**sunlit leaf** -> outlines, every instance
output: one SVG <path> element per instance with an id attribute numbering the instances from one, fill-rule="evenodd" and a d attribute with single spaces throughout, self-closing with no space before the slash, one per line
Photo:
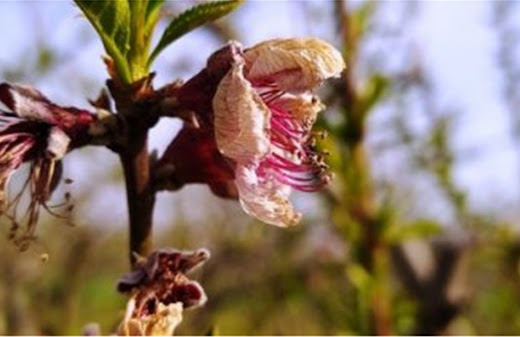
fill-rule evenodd
<path id="1" fill-rule="evenodd" d="M 146 11 L 146 17 L 147 19 L 153 16 L 157 15 L 162 5 L 164 4 L 165 0 L 149 0 Z"/>
<path id="2" fill-rule="evenodd" d="M 198 5 L 182 13 L 172 20 L 164 32 L 159 42 L 153 51 L 149 59 L 149 63 L 150 65 L 158 54 L 177 39 L 198 27 L 220 18 L 229 13 L 240 5 L 244 0 L 227 0 L 225 1 L 214 1 Z"/>
<path id="3" fill-rule="evenodd" d="M 127 1 L 98 1 L 74 0 L 100 36 L 106 51 L 112 57 L 117 72 L 121 80 L 127 83 L 130 82 L 130 72 L 128 64 L 126 60 L 126 55 L 130 47 L 130 9 Z"/>
<path id="4" fill-rule="evenodd" d="M 160 10 L 165 1 L 166 0 L 149 0 L 148 4 L 147 5 L 145 17 L 145 31 L 150 33 L 151 34 L 159 18 Z"/>

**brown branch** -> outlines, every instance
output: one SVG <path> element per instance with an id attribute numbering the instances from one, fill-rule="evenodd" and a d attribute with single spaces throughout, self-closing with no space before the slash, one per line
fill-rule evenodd
<path id="1" fill-rule="evenodd" d="M 135 137 L 128 151 L 120 153 L 120 159 L 123 167 L 127 197 L 130 231 L 130 259 L 133 266 L 136 261 L 135 253 L 145 257 L 150 253 L 152 246 L 152 219 L 155 196 L 151 187 L 148 146 L 147 140 L 148 134 L 147 129 L 144 133 L 133 129 L 132 133 Z"/>
<path id="2" fill-rule="evenodd" d="M 153 187 L 151 174 L 150 155 L 148 149 L 148 130 L 154 126 L 161 117 L 177 117 L 189 122 L 193 122 L 193 113 L 181 107 L 176 98 L 179 89 L 182 85 L 182 81 L 176 81 L 158 90 L 154 90 L 151 84 L 154 73 L 128 86 L 123 85 L 116 79 L 108 80 L 107 86 L 114 101 L 116 113 L 111 113 L 110 100 L 107 93 L 102 92 L 98 99 L 90 103 L 97 108 L 97 117 L 92 123 L 88 131 L 89 140 L 86 145 L 104 145 L 119 154 L 125 178 L 130 229 L 130 258 L 133 266 L 135 262 L 135 254 L 146 256 L 150 252 L 152 244 L 152 217 L 156 191 Z"/>
<path id="3" fill-rule="evenodd" d="M 130 236 L 130 247 L 129 256 L 133 267 L 136 261 L 136 254 L 146 256 L 150 253 L 152 246 L 152 219 L 155 196 L 151 185 L 150 172 L 150 161 L 148 147 L 148 131 L 157 121 L 158 117 L 150 113 L 153 107 L 150 103 L 155 93 L 151 85 L 152 75 L 125 88 L 112 81 L 108 81 L 108 86 L 116 104 L 117 110 L 123 124 L 120 130 L 120 138 L 124 143 L 114 147 L 119 154 L 124 173 L 127 196 Z"/>
<path id="4" fill-rule="evenodd" d="M 392 248 L 392 257 L 398 276 L 412 296 L 416 298 L 418 305 L 417 321 L 414 334 L 419 335 L 428 335 L 443 334 L 444 330 L 455 316 L 459 313 L 463 305 L 463 301 L 455 301 L 449 297 L 449 288 L 454 280 L 457 268 L 460 268 L 459 262 L 464 252 L 464 245 L 459 245 L 447 242 L 437 242 L 430 245 L 433 250 L 434 259 L 432 272 L 424 279 L 420 279 L 402 248 L 398 246 Z"/>

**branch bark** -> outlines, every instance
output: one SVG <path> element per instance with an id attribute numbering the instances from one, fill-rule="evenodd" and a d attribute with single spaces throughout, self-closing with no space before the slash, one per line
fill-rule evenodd
<path id="1" fill-rule="evenodd" d="M 152 75 L 127 87 L 123 87 L 111 80 L 107 83 L 115 102 L 117 110 L 122 122 L 119 138 L 122 144 L 117 144 L 112 148 L 119 153 L 125 179 L 128 209 L 130 237 L 129 244 L 129 256 L 132 266 L 136 265 L 137 255 L 146 256 L 150 253 L 152 246 L 152 220 L 155 201 L 155 194 L 152 187 L 150 168 L 150 158 L 148 148 L 148 130 L 157 122 L 158 117 L 151 113 L 154 109 L 154 102 L 153 98 L 155 93 L 151 85 Z"/>
<path id="2" fill-rule="evenodd" d="M 146 256 L 150 253 L 152 246 L 152 225 L 153 209 L 155 201 L 155 195 L 151 187 L 149 158 L 148 147 L 148 131 L 142 132 L 138 130 L 134 130 L 130 132 L 132 141 L 127 151 L 120 153 L 120 158 L 124 172 L 126 189 L 129 220 L 130 238 L 130 260 L 133 267 L 137 259 L 135 254 Z"/>

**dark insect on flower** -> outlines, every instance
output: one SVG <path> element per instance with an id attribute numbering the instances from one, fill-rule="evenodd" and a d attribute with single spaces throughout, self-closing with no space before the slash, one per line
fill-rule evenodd
<path id="1" fill-rule="evenodd" d="M 50 210 L 46 203 L 61 178 L 62 168 L 60 160 L 66 153 L 72 149 L 85 144 L 90 138 L 88 131 L 95 116 L 86 111 L 70 107 L 66 108 L 54 104 L 38 91 L 30 87 L 5 83 L 0 83 L 0 102 L 7 107 L 8 111 L 0 110 L 0 215 L 6 216 L 12 220 L 12 237 L 24 248 L 29 239 L 34 236 L 35 225 L 38 220 L 40 205 Z M 7 187 L 11 174 L 26 162 L 30 162 L 30 171 L 29 176 L 21 191 L 10 200 L 7 196 Z M 27 211 L 24 217 L 26 224 L 25 232 L 17 237 L 17 231 L 19 224 L 16 214 L 17 208 L 23 193 L 29 187 L 31 197 Z"/>
<path id="2" fill-rule="evenodd" d="M 119 291 L 132 294 L 128 303 L 125 318 L 119 329 L 121 335 L 142 334 L 171 334 L 173 330 L 182 320 L 182 309 L 193 308 L 203 305 L 207 299 L 203 289 L 198 282 L 189 279 L 186 274 L 203 264 L 211 256 L 206 249 L 200 249 L 194 252 L 183 252 L 173 249 L 161 249 L 151 254 L 146 260 L 141 262 L 135 269 L 121 278 L 117 286 Z"/>

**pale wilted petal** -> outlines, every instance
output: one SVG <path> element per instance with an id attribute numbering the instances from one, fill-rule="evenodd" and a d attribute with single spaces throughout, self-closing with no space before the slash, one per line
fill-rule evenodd
<path id="1" fill-rule="evenodd" d="M 52 124 L 55 120 L 51 108 L 51 103 L 41 92 L 29 86 L 1 83 L 0 86 L 0 101 L 6 105 L 10 109 L 18 116 L 30 120 L 44 121 Z"/>
<path id="2" fill-rule="evenodd" d="M 230 72 L 221 80 L 213 100 L 215 135 L 218 148 L 221 153 L 239 163 L 245 164 L 258 161 L 268 153 L 270 148 L 269 131 L 269 125 L 270 111 L 252 87 L 249 81 L 244 78 L 243 71 L 244 64 L 242 60 L 237 60 Z"/>
<path id="3" fill-rule="evenodd" d="M 65 132 L 61 129 L 57 127 L 52 127 L 49 132 L 49 135 L 47 141 L 47 153 L 54 159 L 60 159 L 66 154 L 71 140 Z"/>
<path id="4" fill-rule="evenodd" d="M 182 314 L 183 308 L 182 303 L 179 302 L 166 305 L 159 303 L 156 310 L 153 314 L 140 317 L 134 317 L 135 312 L 135 299 L 131 298 L 128 302 L 125 317 L 123 321 L 118 328 L 117 334 L 121 336 L 172 336 L 176 327 L 182 322 Z"/>
<path id="5" fill-rule="evenodd" d="M 149 255 L 147 259 L 140 261 L 133 271 L 125 275 L 118 283 L 118 290 L 122 292 L 129 292 L 132 296 L 128 303 L 125 317 L 118 329 L 118 335 L 171 335 L 176 327 L 182 320 L 182 311 L 189 308 L 195 308 L 205 303 L 206 296 L 201 286 L 195 281 L 188 279 L 186 274 L 203 264 L 210 256 L 209 251 L 202 249 L 192 252 L 183 252 L 173 249 L 161 249 Z"/>
<path id="6" fill-rule="evenodd" d="M 236 183 L 239 194 L 239 200 L 245 212 L 253 216 L 266 223 L 281 227 L 289 227 L 297 225 L 301 218 L 301 214 L 295 212 L 292 205 L 288 199 L 290 188 L 278 183 L 271 179 L 262 183 L 258 178 L 254 167 L 238 166 L 236 172 Z"/>
<path id="7" fill-rule="evenodd" d="M 248 70 L 246 77 L 254 81 L 255 79 L 259 80 L 266 79 L 275 81 L 282 90 L 289 91 L 309 90 L 318 86 L 327 78 L 338 76 L 345 67 L 345 64 L 340 52 L 328 43 L 316 38 L 296 38 L 292 39 L 276 39 L 267 41 L 257 45 L 245 51 L 245 56 Z"/>

